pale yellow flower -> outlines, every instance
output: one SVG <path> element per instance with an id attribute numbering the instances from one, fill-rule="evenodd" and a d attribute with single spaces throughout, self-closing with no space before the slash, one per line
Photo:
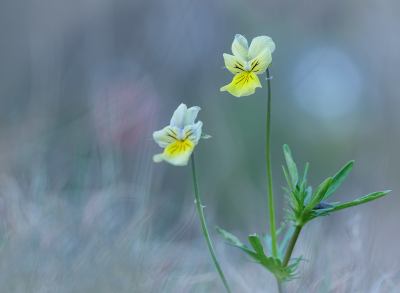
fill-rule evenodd
<path id="1" fill-rule="evenodd" d="M 271 54 L 275 49 L 275 45 L 271 38 L 266 36 L 260 36 L 253 39 L 249 48 L 246 38 L 241 35 L 237 34 L 233 42 L 232 47 L 233 55 L 227 54 L 223 54 L 226 67 L 229 71 L 236 75 L 231 83 L 221 88 L 220 91 L 227 91 L 231 94 L 237 97 L 252 95 L 257 87 L 262 87 L 257 75 L 264 73 L 267 68 L 271 63 L 272 59 Z"/>
<path id="2" fill-rule="evenodd" d="M 187 165 L 189 158 L 202 135 L 202 127 L 203 123 L 199 120 L 196 124 L 194 122 L 200 109 L 201 108 L 196 106 L 188 109 L 185 104 L 181 104 L 174 113 L 170 123 L 170 125 L 159 131 L 154 132 L 153 135 L 154 140 L 160 145 L 158 146 L 165 148 L 163 153 L 155 155 L 152 159 L 156 162 L 160 162 L 164 160 L 172 165 L 181 166 Z"/>

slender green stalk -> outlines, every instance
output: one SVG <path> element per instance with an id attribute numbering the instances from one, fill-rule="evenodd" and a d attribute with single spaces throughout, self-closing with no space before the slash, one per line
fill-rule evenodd
<path id="1" fill-rule="evenodd" d="M 207 244 L 215 265 L 219 273 L 221 279 L 227 291 L 227 292 L 231 293 L 232 292 L 229 286 L 221 269 L 217 259 L 210 239 L 206 225 L 203 212 L 203 207 L 200 200 L 197 181 L 195 162 L 194 151 L 191 156 L 192 165 L 192 169 L 194 185 L 196 202 L 200 219 L 202 227 Z"/>
<path id="2" fill-rule="evenodd" d="M 269 73 L 269 69 L 267 67 L 266 73 L 267 77 L 268 91 L 267 114 L 266 133 L 266 162 L 267 168 L 268 190 L 269 213 L 270 223 L 270 231 L 272 242 L 272 253 L 273 257 L 277 257 L 277 243 L 275 225 L 274 207 L 273 194 L 272 182 L 271 163 L 270 140 L 270 128 L 271 96 L 270 77 Z"/>
<path id="3" fill-rule="evenodd" d="M 287 266 L 289 261 L 295 245 L 299 235 L 302 228 L 301 226 L 297 226 L 291 238 L 286 251 L 282 265 L 282 267 L 286 267 Z"/>
<path id="4" fill-rule="evenodd" d="M 285 291 L 281 280 L 277 279 L 279 293 L 284 293 Z"/>

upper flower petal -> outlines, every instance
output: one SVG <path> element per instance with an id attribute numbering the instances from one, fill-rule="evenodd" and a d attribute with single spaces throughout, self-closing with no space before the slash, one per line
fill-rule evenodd
<path id="1" fill-rule="evenodd" d="M 188 125 L 193 125 L 196 118 L 197 118 L 198 112 L 202 109 L 199 107 L 197 105 L 186 110 L 183 118 L 182 125 L 184 127 Z"/>
<path id="2" fill-rule="evenodd" d="M 231 94 L 237 97 L 246 96 L 250 95 L 254 93 L 256 88 L 258 87 L 262 87 L 257 76 L 252 72 L 243 72 L 243 73 L 236 75 L 231 83 L 225 86 L 220 89 L 222 91 L 227 91 Z"/>
<path id="3" fill-rule="evenodd" d="M 164 160 L 169 163 L 178 166 L 182 166 L 187 165 L 191 154 L 193 151 L 195 145 L 192 141 L 188 140 L 180 140 L 167 146 L 162 154 L 158 154 L 153 157 L 154 162 L 160 162 Z"/>
<path id="4" fill-rule="evenodd" d="M 173 126 L 183 129 L 183 121 L 185 114 L 187 110 L 187 106 L 183 103 L 178 106 L 178 107 L 175 111 L 170 122 L 170 125 Z"/>
<path id="5" fill-rule="evenodd" d="M 275 49 L 275 44 L 270 37 L 266 36 L 261 36 L 254 38 L 252 41 L 248 52 L 248 56 L 249 60 L 251 60 L 258 56 L 261 53 L 267 48 L 269 49 L 270 53 L 273 53 Z"/>
<path id="6" fill-rule="evenodd" d="M 246 62 L 241 58 L 228 54 L 223 54 L 224 59 L 226 68 L 232 73 L 234 74 L 238 74 L 244 72 L 245 70 L 245 66 Z"/>
<path id="7" fill-rule="evenodd" d="M 171 126 L 174 126 L 183 129 L 185 126 L 194 124 L 194 122 L 197 117 L 198 113 L 201 109 L 200 107 L 195 106 L 188 109 L 186 105 L 182 103 L 175 111 L 172 118 L 170 122 Z"/>
<path id="8" fill-rule="evenodd" d="M 172 126 L 168 126 L 163 129 L 155 132 L 153 134 L 154 141 L 159 144 L 159 146 L 164 148 L 173 143 L 181 139 L 180 134 L 181 130 L 176 127 Z"/>
<path id="9" fill-rule="evenodd" d="M 256 57 L 253 59 L 249 61 L 250 69 L 253 72 L 257 74 L 260 74 L 264 72 L 270 64 L 272 60 L 271 54 L 268 48 L 266 48 Z"/>
<path id="10" fill-rule="evenodd" d="M 232 51 L 235 56 L 240 58 L 246 61 L 248 61 L 248 51 L 249 49 L 247 40 L 241 35 L 239 34 L 238 33 L 235 37 L 235 38 L 232 45 Z"/>

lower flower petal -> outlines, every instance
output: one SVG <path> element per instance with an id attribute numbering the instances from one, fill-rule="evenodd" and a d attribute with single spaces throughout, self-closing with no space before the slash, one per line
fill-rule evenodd
<path id="1" fill-rule="evenodd" d="M 179 140 L 167 146 L 162 154 L 158 154 L 153 157 L 154 162 L 158 162 L 165 161 L 173 165 L 180 166 L 188 165 L 187 164 L 195 146 L 193 142 L 189 140 Z"/>
<path id="2" fill-rule="evenodd" d="M 220 89 L 222 91 L 227 91 L 231 94 L 237 97 L 247 96 L 252 94 L 254 93 L 256 88 L 258 87 L 262 87 L 258 78 L 253 72 L 243 72 L 243 73 L 236 75 L 231 83 L 225 86 Z"/>

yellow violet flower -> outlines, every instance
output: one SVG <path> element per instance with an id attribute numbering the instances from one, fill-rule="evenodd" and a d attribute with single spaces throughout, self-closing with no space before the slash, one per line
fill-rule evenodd
<path id="1" fill-rule="evenodd" d="M 221 88 L 220 91 L 227 91 L 231 94 L 237 97 L 252 95 L 257 87 L 262 87 L 258 78 L 257 75 L 264 73 L 267 68 L 270 64 L 272 60 L 271 54 L 275 49 L 275 45 L 271 38 L 266 36 L 260 36 L 253 39 L 249 48 L 246 38 L 237 33 L 233 42 L 232 47 L 233 55 L 227 54 L 223 54 L 226 67 L 229 71 L 236 75 L 231 83 Z"/>
<path id="2" fill-rule="evenodd" d="M 154 140 L 158 143 L 160 147 L 165 148 L 163 153 L 155 155 L 153 158 L 154 162 L 160 162 L 164 160 L 172 165 L 181 166 L 187 165 L 190 157 L 202 134 L 202 127 L 203 123 L 200 121 L 194 123 L 198 113 L 201 109 L 196 106 L 188 109 L 185 104 L 181 104 L 174 113 L 169 126 L 168 126 L 161 130 L 154 132 L 153 135 Z"/>

